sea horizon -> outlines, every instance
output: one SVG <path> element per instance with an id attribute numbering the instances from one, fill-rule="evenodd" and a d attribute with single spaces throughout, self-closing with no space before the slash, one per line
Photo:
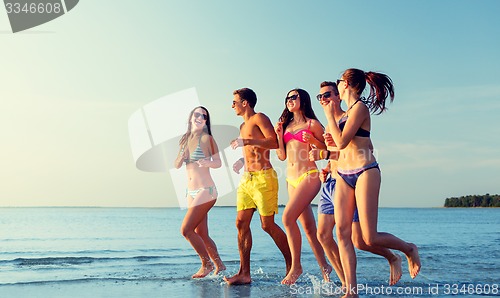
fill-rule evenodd
<path id="1" fill-rule="evenodd" d="M 230 276 L 238 272 L 239 258 L 235 220 L 237 212 L 235 206 L 215 206 L 209 213 L 209 231 L 227 268 L 223 274 L 196 280 L 190 277 L 200 266 L 199 258 L 179 231 L 186 210 L 178 207 L 149 207 L 43 206 L 23 207 L 0 207 L 0 239 L 2 243 L 0 254 L 0 296 L 9 297 L 120 297 L 311 297 L 300 292 L 339 286 L 339 280 L 335 274 L 331 275 L 332 283 L 323 283 L 317 263 L 307 241 L 303 236 L 302 257 L 303 273 L 293 288 L 280 284 L 285 268 L 283 259 L 271 238 L 261 229 L 259 217 L 254 215 L 251 225 L 253 240 L 251 259 L 252 284 L 246 286 L 230 287 L 223 281 L 222 275 Z M 446 296 L 446 286 L 474 286 L 474 290 L 498 287 L 500 262 L 499 209 L 485 208 L 439 208 L 379 207 L 379 230 L 389 232 L 418 246 L 423 268 L 415 280 L 410 278 L 404 261 L 402 279 L 393 288 L 421 288 L 421 297 L 432 297 L 437 286 L 441 297 Z M 358 282 L 377 290 L 388 287 L 389 268 L 384 258 L 362 251 L 357 251 L 358 265 Z M 282 227 L 283 206 L 274 220 Z M 418 295 L 400 295 L 412 298 Z M 366 292 L 360 296 L 373 296 Z M 404 254 L 398 253 L 404 260 Z"/>
<path id="2" fill-rule="evenodd" d="M 176 206 L 91 206 L 93 205 L 85 206 L 54 206 L 0 206 L 0 208 L 90 208 L 114 208 L 121 209 L 119 208 L 128 209 L 132 208 L 143 209 L 179 209 L 183 210 L 187 209 L 182 207 Z M 484 208 L 488 209 L 500 208 L 500 207 L 455 207 L 433 206 L 412 206 L 408 207 L 404 206 L 386 206 L 384 207 L 378 207 L 378 209 L 432 209 L 436 208 L 453 209 L 458 209 L 462 208 L 469 209 L 480 209 Z M 216 205 L 211 208 L 229 208 L 233 207 L 236 208 L 236 205 Z M 278 207 L 286 207 L 286 204 L 279 204 Z M 314 203 L 310 206 L 316 207 L 319 205 Z"/>

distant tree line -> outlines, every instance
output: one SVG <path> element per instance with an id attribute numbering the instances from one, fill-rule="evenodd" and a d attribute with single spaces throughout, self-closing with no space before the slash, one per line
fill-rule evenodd
<path id="1" fill-rule="evenodd" d="M 500 207 L 500 195 L 496 194 L 496 195 L 485 194 L 487 195 L 469 195 L 465 196 L 457 197 L 446 198 L 445 202 L 444 207 Z"/>

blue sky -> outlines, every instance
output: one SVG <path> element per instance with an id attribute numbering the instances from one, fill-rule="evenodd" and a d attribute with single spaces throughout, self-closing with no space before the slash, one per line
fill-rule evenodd
<path id="1" fill-rule="evenodd" d="M 83 0 L 69 13 L 46 24 L 15 34 L 11 33 L 7 16 L 0 8 L 0 69 L 2 111 L 0 137 L 2 148 L 0 206 L 134 206 L 157 207 L 176 205 L 172 182 L 168 174 L 142 172 L 135 168 L 130 148 L 127 122 L 132 113 L 158 98 L 195 86 L 201 103 L 210 109 L 214 124 L 239 126 L 241 119 L 231 110 L 232 90 L 243 87 L 255 89 L 259 99 L 256 109 L 265 113 L 275 122 L 283 109 L 283 100 L 288 90 L 299 86 L 315 96 L 322 80 L 336 80 L 344 69 L 353 67 L 386 73 L 394 80 L 396 97 L 388 112 L 372 119 L 372 136 L 383 174 L 380 205 L 384 207 L 441 207 L 446 197 L 473 194 L 498 193 L 500 161 L 499 121 L 500 105 L 500 58 L 500 21 L 496 15 L 500 9 L 498 1 L 236 1 L 148 1 L 140 4 L 136 2 Z M 235 197 L 227 196 L 218 201 L 220 205 L 233 204 Z M 316 113 L 324 123 L 325 118 L 318 104 L 313 102 Z M 286 191 L 281 191 L 280 202 L 287 203 Z M 285 165 L 275 160 L 277 169 Z"/>

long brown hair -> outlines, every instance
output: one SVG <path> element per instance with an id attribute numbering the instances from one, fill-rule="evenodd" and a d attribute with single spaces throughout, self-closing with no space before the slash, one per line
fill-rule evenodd
<path id="1" fill-rule="evenodd" d="M 188 119 L 188 125 L 186 133 L 182 136 L 179 142 L 179 146 L 183 146 L 186 144 L 189 137 L 191 133 L 191 126 L 192 128 L 191 120 L 195 110 L 199 108 L 203 109 L 206 113 L 207 117 L 206 124 L 203 129 L 203 131 L 210 135 L 212 135 L 211 131 L 210 116 L 208 109 L 202 106 L 198 106 L 193 109 L 190 113 Z"/>
<path id="2" fill-rule="evenodd" d="M 312 108 L 311 100 L 308 92 L 300 88 L 296 88 L 291 90 L 287 93 L 287 97 L 290 92 L 295 91 L 299 94 L 300 104 L 300 110 L 306 118 L 318 120 Z M 293 119 L 293 113 L 288 110 L 287 106 L 287 100 L 285 97 L 285 108 L 282 113 L 279 119 L 280 122 L 283 122 L 283 132 L 289 124 Z"/>

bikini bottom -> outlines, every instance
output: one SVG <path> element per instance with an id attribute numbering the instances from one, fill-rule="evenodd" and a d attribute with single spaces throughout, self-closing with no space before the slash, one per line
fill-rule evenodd
<path id="1" fill-rule="evenodd" d="M 204 187 L 192 190 L 186 189 L 186 198 L 188 194 L 190 196 L 194 199 L 198 193 L 204 190 L 209 190 L 209 193 L 212 197 L 213 199 L 213 195 L 217 190 L 215 186 L 214 184 L 214 186 L 206 187 Z"/>
<path id="2" fill-rule="evenodd" d="M 309 175 L 313 173 L 319 173 L 319 170 L 317 169 L 312 169 L 300 175 L 298 178 L 294 179 L 286 178 L 286 180 L 289 184 L 295 188 Z"/>
<path id="3" fill-rule="evenodd" d="M 380 172 L 380 169 L 378 164 L 375 160 L 375 162 L 357 169 L 347 170 L 343 170 L 339 168 L 337 170 L 338 173 L 343 179 L 350 187 L 355 188 L 358 179 L 361 174 L 366 171 L 373 168 L 377 168 Z"/>

